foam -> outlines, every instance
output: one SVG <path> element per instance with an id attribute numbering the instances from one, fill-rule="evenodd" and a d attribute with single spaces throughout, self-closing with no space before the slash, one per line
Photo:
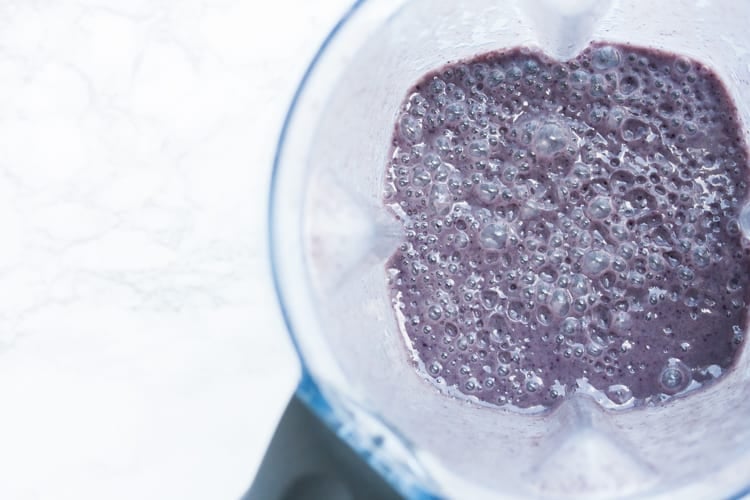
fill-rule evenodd
<path id="1" fill-rule="evenodd" d="M 397 277 L 390 282 L 395 297 L 402 296 L 406 333 L 429 378 L 491 404 L 507 404 L 522 408 L 555 405 L 583 379 L 616 406 L 635 406 L 681 394 L 697 376 L 702 383 L 731 365 L 738 343 L 733 327 L 743 325 L 750 277 L 729 270 L 749 265 L 750 209 L 745 203 L 747 157 L 744 146 L 731 132 L 739 121 L 717 77 L 694 61 L 664 53 L 624 46 L 594 45 L 572 61 L 560 63 L 528 50 L 486 55 L 447 67 L 422 79 L 409 94 L 395 128 L 393 157 L 387 173 L 386 202 L 404 216 L 408 242 L 388 262 Z M 707 341 L 714 347 L 705 352 L 696 348 Z M 709 325 L 716 330 L 700 336 Z"/>

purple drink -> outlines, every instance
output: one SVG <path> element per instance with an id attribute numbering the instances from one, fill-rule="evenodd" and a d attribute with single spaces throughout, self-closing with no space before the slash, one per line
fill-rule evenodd
<path id="1" fill-rule="evenodd" d="M 387 263 L 393 302 L 421 370 L 443 388 L 493 404 L 525 408 L 552 407 L 572 392 L 584 388 L 606 394 L 611 405 L 626 406 L 655 402 L 698 387 L 720 376 L 734 362 L 746 328 L 750 251 L 740 232 L 739 215 L 747 196 L 747 153 L 736 109 L 716 73 L 697 62 L 673 54 L 629 46 L 595 44 L 573 60 L 562 63 L 525 48 L 483 55 L 427 74 L 411 90 L 395 127 L 392 160 L 387 169 L 385 202 L 406 226 L 406 240 Z"/>

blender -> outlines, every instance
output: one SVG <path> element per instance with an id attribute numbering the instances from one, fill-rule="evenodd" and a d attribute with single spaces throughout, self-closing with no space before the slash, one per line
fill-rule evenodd
<path id="1" fill-rule="evenodd" d="M 750 37 L 744 24 L 750 16 L 750 3 L 726 1 L 682 0 L 658 3 L 618 0 L 363 0 L 356 3 L 333 30 L 310 65 L 295 96 L 279 141 L 273 174 L 269 223 L 274 277 L 284 317 L 303 366 L 303 378 L 290 408 L 298 417 L 285 416 L 282 423 L 297 429 L 274 439 L 266 460 L 287 468 L 269 483 L 265 464 L 249 495 L 254 498 L 383 498 L 400 495 L 410 498 L 737 498 L 750 491 L 750 429 L 745 420 L 750 413 L 750 367 L 747 354 L 741 352 L 732 370 L 713 386 L 659 405 L 624 411 L 608 411 L 584 394 L 574 393 L 552 412 L 528 415 L 445 396 L 415 370 L 407 342 L 399 328 L 388 293 L 384 264 L 403 239 L 401 226 L 382 204 L 383 182 L 395 119 L 407 89 L 427 71 L 477 54 L 522 46 L 532 47 L 563 61 L 575 56 L 592 41 L 627 43 L 683 54 L 712 67 L 724 81 L 745 124 L 750 120 Z M 305 444 L 311 435 L 332 435 Z M 287 452 L 272 457 L 279 446 Z"/>

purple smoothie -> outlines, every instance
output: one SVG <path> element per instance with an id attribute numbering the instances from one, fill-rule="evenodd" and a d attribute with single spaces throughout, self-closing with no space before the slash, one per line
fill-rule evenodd
<path id="1" fill-rule="evenodd" d="M 384 201 L 404 224 L 406 239 L 386 264 L 394 308 L 411 345 L 419 369 L 446 392 L 474 397 L 487 404 L 537 409 L 554 406 L 576 390 L 594 391 L 607 406 L 625 407 L 658 402 L 707 384 L 730 368 L 742 344 L 746 323 L 750 254 L 738 220 L 747 197 L 748 157 L 737 112 L 718 75 L 698 62 L 669 53 L 623 45 L 594 44 L 570 61 L 560 63 L 538 52 L 522 48 L 479 56 L 427 74 L 410 91 L 395 126 L 392 159 L 387 168 Z"/>

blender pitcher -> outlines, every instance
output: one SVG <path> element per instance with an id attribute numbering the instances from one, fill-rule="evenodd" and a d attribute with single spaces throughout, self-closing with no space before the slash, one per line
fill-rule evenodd
<path id="1" fill-rule="evenodd" d="M 721 498 L 742 496 L 750 484 L 750 369 L 747 353 L 740 353 L 733 369 L 715 384 L 664 404 L 623 411 L 609 411 L 584 394 L 573 393 L 557 408 L 544 414 L 527 414 L 476 404 L 441 393 L 416 370 L 405 337 L 399 329 L 388 293 L 384 263 L 403 240 L 402 227 L 382 203 L 385 168 L 389 159 L 393 125 L 407 91 L 425 72 L 480 53 L 521 46 L 534 47 L 559 60 L 571 59 L 592 41 L 627 43 L 683 54 L 712 67 L 727 85 L 745 125 L 750 123 L 750 3 L 720 0 L 678 0 L 667 2 L 612 0 L 364 0 L 356 3 L 324 42 L 296 94 L 279 143 L 273 176 L 270 228 L 273 268 L 280 302 L 304 370 L 298 395 L 327 425 L 400 494 L 408 497 L 487 498 Z"/>

